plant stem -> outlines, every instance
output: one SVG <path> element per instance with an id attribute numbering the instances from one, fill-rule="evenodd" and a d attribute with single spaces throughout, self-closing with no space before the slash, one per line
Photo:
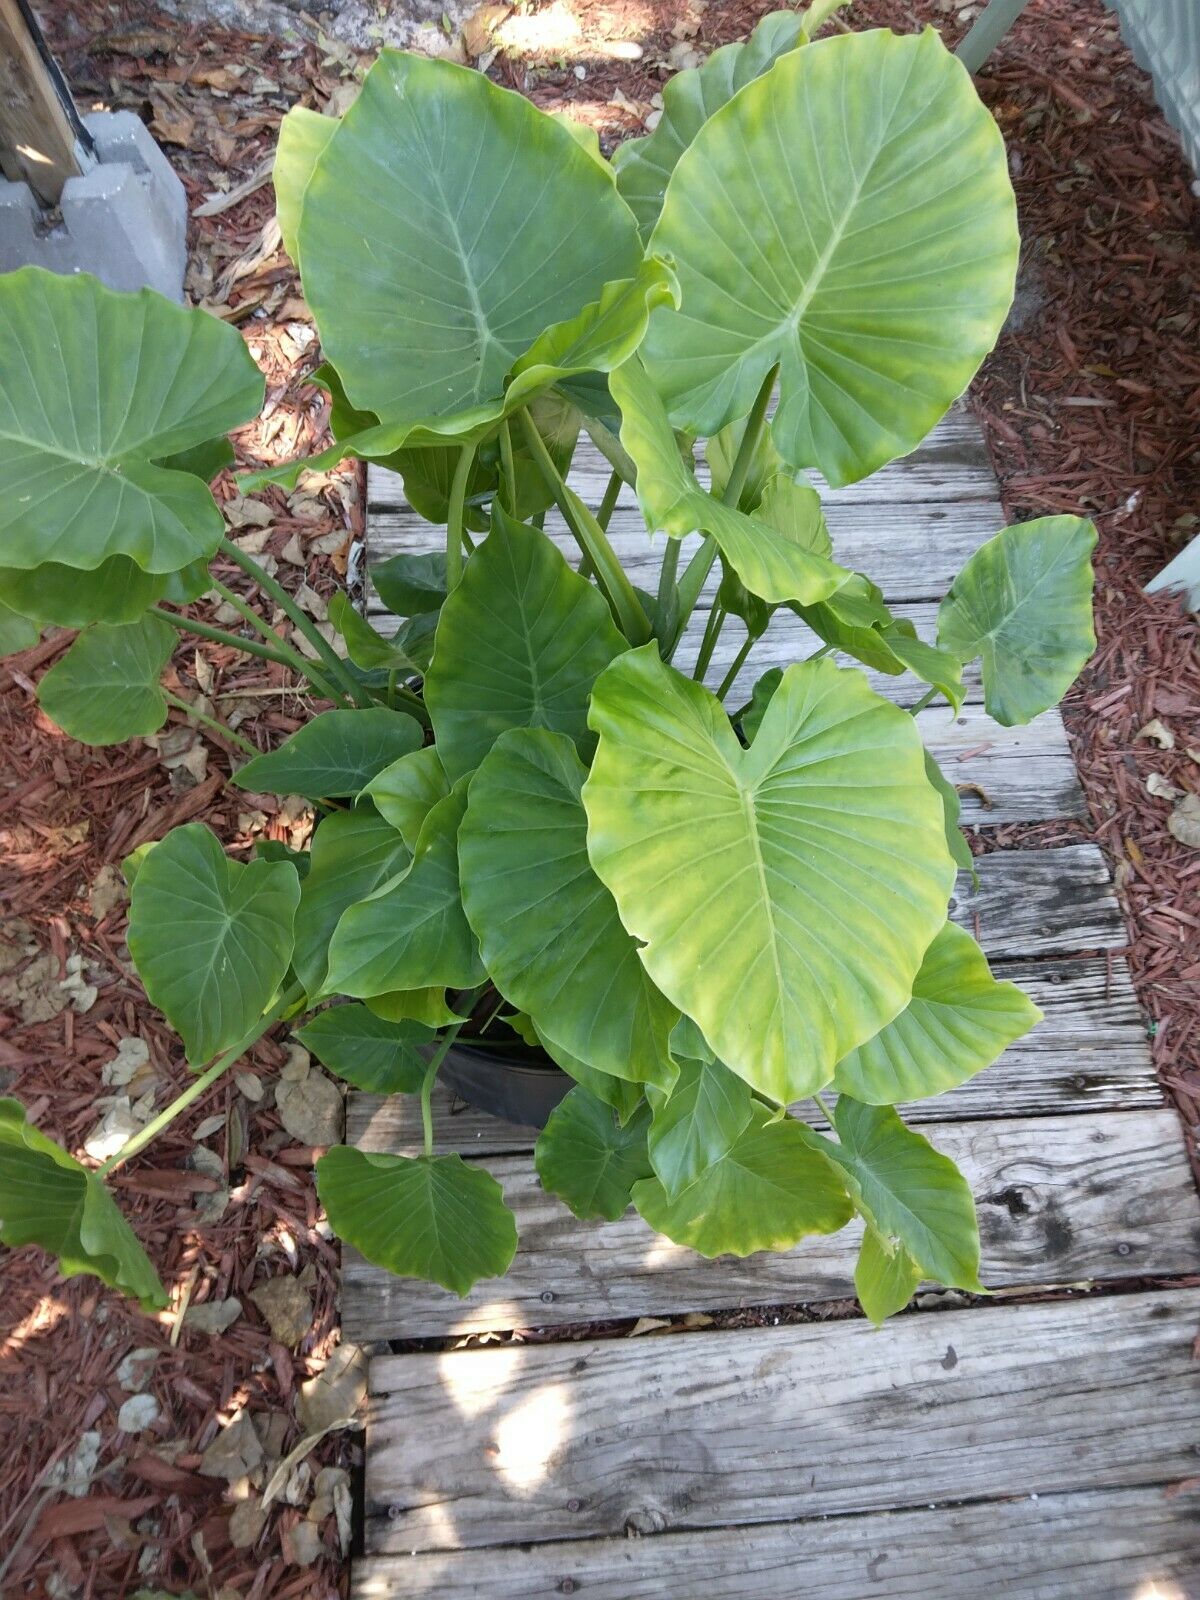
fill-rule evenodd
<path id="1" fill-rule="evenodd" d="M 661 644 L 665 647 L 669 640 L 674 638 L 677 619 L 674 610 L 680 606 L 676 578 L 681 548 L 681 540 L 668 536 L 666 542 L 657 585 L 655 628 Z"/>
<path id="2" fill-rule="evenodd" d="M 98 1168 L 96 1176 L 103 1178 L 122 1165 L 150 1142 L 196 1100 L 265 1033 L 285 1014 L 304 998 L 304 988 L 298 984 L 291 989 L 231 1047 L 217 1056 L 207 1070 L 167 1107 Z"/>
<path id="3" fill-rule="evenodd" d="M 602 423 L 595 419 L 585 418 L 584 427 L 593 443 L 614 470 L 618 472 L 624 481 L 632 486 L 636 484 L 636 466 L 617 437 Z"/>
<path id="4" fill-rule="evenodd" d="M 813 0 L 802 16 L 800 22 L 811 39 L 835 11 L 836 12 L 847 0 Z"/>
<path id="5" fill-rule="evenodd" d="M 309 662 L 298 651 L 281 639 L 268 622 L 234 591 L 212 576 L 212 586 L 262 637 L 278 649 L 287 665 L 306 678 L 321 695 L 334 701 L 345 704 L 345 697 Z"/>
<path id="6" fill-rule="evenodd" d="M 517 503 L 516 494 L 516 477 L 509 421 L 506 417 L 501 421 L 499 435 L 502 470 L 505 488 L 504 507 L 511 515 L 515 516 Z"/>
<path id="7" fill-rule="evenodd" d="M 618 626 L 632 645 L 640 645 L 650 638 L 649 622 L 630 581 L 621 566 L 602 526 L 562 479 L 527 409 L 522 408 L 518 413 L 530 452 L 581 550 L 591 562 L 599 585 L 606 597 Z"/>
<path id="8" fill-rule="evenodd" d="M 610 520 L 623 486 L 623 480 L 619 472 L 613 468 L 600 505 L 596 513 L 596 521 L 603 530 L 607 531 Z"/>
<path id="9" fill-rule="evenodd" d="M 804 658 L 805 663 L 820 659 L 832 652 L 834 645 L 827 643 L 812 651 L 809 655 Z"/>
<path id="10" fill-rule="evenodd" d="M 424 1141 L 424 1153 L 427 1158 L 433 1155 L 433 1129 L 431 1100 L 432 1090 L 438 1073 L 449 1050 L 467 1019 L 450 1028 L 440 1042 L 438 1048 L 427 1066 L 420 1093 Z"/>
<path id="11" fill-rule="evenodd" d="M 910 708 L 910 714 L 915 717 L 918 713 L 930 704 L 939 692 L 937 688 L 931 686 L 916 704 Z"/>
<path id="12" fill-rule="evenodd" d="M 246 738 L 227 726 L 214 716 L 210 716 L 182 697 L 163 687 L 159 690 L 170 704 L 183 711 L 191 718 L 210 729 L 224 740 L 229 742 L 246 753 L 252 758 L 256 758 L 260 753 Z"/>
<path id="13" fill-rule="evenodd" d="M 766 375 L 747 418 L 740 445 L 721 499 L 724 504 L 736 508 L 750 470 L 766 418 L 766 413 L 778 371 L 778 363 Z M 706 535 L 701 545 L 692 557 L 679 584 L 680 610 L 677 636 L 671 647 L 671 655 L 701 592 L 717 556 L 717 543 L 710 535 Z"/>
<path id="14" fill-rule="evenodd" d="M 463 567 L 463 540 L 466 490 L 475 453 L 475 446 L 469 444 L 461 447 L 450 490 L 447 529 L 446 558 L 447 588 L 451 592 L 461 580 Z"/>
<path id="15" fill-rule="evenodd" d="M 749 633 L 729 667 L 717 691 L 717 697 L 723 702 L 726 694 L 729 692 L 746 661 L 755 643 L 755 636 Z"/>
<path id="16" fill-rule="evenodd" d="M 280 607 L 315 651 L 334 682 L 340 684 L 352 703 L 361 706 L 369 705 L 369 698 L 313 622 L 296 603 L 292 596 L 251 557 L 227 537 L 221 540 L 221 551 L 254 579 L 259 588 Z"/>
<path id="17" fill-rule="evenodd" d="M 692 674 L 694 681 L 702 682 L 706 673 L 727 614 L 724 608 L 719 605 L 719 590 L 714 596 L 707 623 Z"/>
<path id="18" fill-rule="evenodd" d="M 258 658 L 292 669 L 293 662 L 282 652 L 288 648 L 280 642 L 280 648 L 275 649 L 253 640 L 249 640 L 204 623 L 183 616 L 159 606 L 149 607 L 150 613 L 169 623 L 179 631 L 192 633 L 199 637 L 213 641 Z"/>
<path id="19" fill-rule="evenodd" d="M 819 1092 L 814 1092 L 811 1097 L 831 1129 L 836 1132 L 836 1126 L 832 1112 L 826 1105 Z"/>

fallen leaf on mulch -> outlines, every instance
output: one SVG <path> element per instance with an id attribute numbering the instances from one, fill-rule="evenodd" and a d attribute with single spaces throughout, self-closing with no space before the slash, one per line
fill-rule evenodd
<path id="1" fill-rule="evenodd" d="M 249 1413 L 244 1410 L 217 1435 L 204 1452 L 198 1470 L 203 1476 L 223 1478 L 231 1482 L 249 1475 L 263 1463 L 265 1453 Z"/>
<path id="2" fill-rule="evenodd" d="M 138 1433 L 151 1429 L 159 1419 L 161 1410 L 158 1400 L 152 1394 L 138 1393 L 133 1395 L 120 1406 L 118 1413 L 118 1426 L 121 1431 L 128 1433 Z"/>
<path id="3" fill-rule="evenodd" d="M 228 1531 L 231 1544 L 237 1549 L 247 1549 L 255 1544 L 266 1524 L 267 1516 L 257 1497 L 238 1502 L 229 1518 Z"/>
<path id="4" fill-rule="evenodd" d="M 313 1314 L 312 1300 L 309 1290 L 315 1279 L 315 1273 L 310 1265 L 298 1277 L 288 1276 L 277 1277 L 250 1291 L 250 1298 L 267 1321 L 272 1337 L 287 1348 L 294 1348 L 311 1329 Z"/>
<path id="5" fill-rule="evenodd" d="M 1175 807 L 1167 822 L 1168 831 L 1181 843 L 1193 849 L 1200 850 L 1200 796 L 1188 793 Z"/>
<path id="6" fill-rule="evenodd" d="M 341 1093 L 330 1079 L 317 1069 L 311 1069 L 302 1079 L 280 1082 L 276 1089 L 276 1106 L 284 1129 L 298 1143 L 320 1147 L 337 1143 L 341 1136 L 343 1121 L 343 1103 Z"/>
<path id="7" fill-rule="evenodd" d="M 1171 730 L 1158 718 L 1154 718 L 1141 727 L 1135 736 L 1138 739 L 1151 739 L 1163 750 L 1173 750 L 1175 746 L 1175 737 Z"/>
<path id="8" fill-rule="evenodd" d="M 148 1387 L 151 1380 L 154 1365 L 160 1352 L 152 1347 L 141 1347 L 131 1351 L 121 1359 L 116 1370 L 117 1381 L 125 1391 L 140 1393 Z"/>
<path id="9" fill-rule="evenodd" d="M 320 1433 L 352 1422 L 365 1395 L 367 1362 L 364 1352 L 352 1343 L 340 1344 L 321 1373 L 301 1386 L 296 1403 L 296 1415 L 306 1434 Z"/>
<path id="10" fill-rule="evenodd" d="M 1148 793 L 1154 797 L 1172 801 L 1178 799 L 1184 792 L 1161 774 L 1153 771 L 1147 778 L 1145 787 Z"/>

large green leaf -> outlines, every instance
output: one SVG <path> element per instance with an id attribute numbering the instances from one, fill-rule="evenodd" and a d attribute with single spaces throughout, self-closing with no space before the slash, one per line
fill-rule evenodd
<path id="1" fill-rule="evenodd" d="M 241 788 L 256 791 L 305 795 L 313 798 L 354 796 L 374 777 L 389 764 L 422 746 L 423 734 L 419 723 L 409 715 L 382 707 L 364 709 L 327 711 L 319 714 L 287 739 L 278 749 L 250 760 L 234 774 L 233 781 Z"/>
<path id="2" fill-rule="evenodd" d="M 305 192 L 315 164 L 339 125 L 338 119 L 301 106 L 294 106 L 284 116 L 280 125 L 272 174 L 276 200 L 276 214 L 284 247 L 291 259 L 299 263 L 297 237 Z"/>
<path id="3" fill-rule="evenodd" d="M 450 794 L 450 787 L 436 747 L 431 745 L 404 755 L 377 774 L 362 791 L 361 799 L 370 799 L 381 814 L 401 835 L 410 849 L 415 849 L 421 828 L 431 808 Z"/>
<path id="4" fill-rule="evenodd" d="M 1093 652 L 1096 643 L 1092 617 L 1093 574 L 1090 560 L 1097 538 L 1092 522 L 1074 516 L 1055 516 L 1007 527 L 981 547 L 964 565 L 938 610 L 938 644 L 965 662 L 981 655 L 985 705 L 990 715 L 1005 726 L 1025 723 L 1060 700 Z"/>
<path id="5" fill-rule="evenodd" d="M 653 1229 L 709 1258 L 721 1255 L 745 1256 L 761 1250 L 788 1250 L 808 1234 L 836 1232 L 850 1220 L 853 1207 L 836 1165 L 810 1144 L 802 1127 L 789 1117 L 774 1117 L 767 1108 L 755 1102 L 745 1128 L 725 1154 L 672 1199 L 656 1177 L 637 1183 L 632 1198 L 639 1213 Z"/>
<path id="6" fill-rule="evenodd" d="M 361 803 L 353 812 L 338 811 L 322 819 L 314 832 L 310 851 L 311 867 L 303 882 L 295 925 L 294 969 L 311 998 L 321 993 L 328 968 L 328 945 L 343 913 L 409 868 L 413 851 L 397 830 L 371 807 Z"/>
<path id="7" fill-rule="evenodd" d="M 957 788 L 948 780 L 934 757 L 927 750 L 925 754 L 926 776 L 943 801 L 946 840 L 948 848 L 957 868 L 971 873 L 975 888 L 980 884 L 974 857 L 959 822 L 961 803 Z"/>
<path id="8" fill-rule="evenodd" d="M 596 676 L 626 646 L 598 589 L 573 571 L 544 532 L 513 521 L 498 506 L 493 513 L 493 531 L 468 560 L 461 583 L 444 603 L 438 624 L 434 656 L 423 687 L 441 761 L 451 781 L 474 769 L 502 731 L 520 727 L 546 727 L 569 735 L 587 756 L 595 742 L 587 727 L 588 695 Z"/>
<path id="9" fill-rule="evenodd" d="M 701 66 L 679 72 L 664 86 L 662 115 L 652 134 L 623 142 L 614 153 L 613 162 L 618 190 L 634 212 L 643 238 L 648 239 L 660 214 L 667 184 L 680 158 L 707 119 L 747 83 L 768 70 L 778 57 L 802 43 L 802 18 L 790 10 L 771 13 L 759 22 L 748 40 L 719 47 Z"/>
<path id="10" fill-rule="evenodd" d="M 681 310 L 656 310 L 641 352 L 676 426 L 704 436 L 747 414 L 769 371 L 779 363 L 779 404 L 771 428 L 781 456 L 794 467 L 817 467 L 834 486 L 854 481 L 914 448 L 964 389 L 999 333 L 1013 294 L 1018 250 L 1016 215 L 1003 141 L 964 69 L 931 30 L 901 38 L 883 30 L 833 37 L 785 55 L 706 122 L 675 168 L 651 243 L 652 252 L 673 258 L 682 295 Z"/>
<path id="11" fill-rule="evenodd" d="M 622 411 L 621 442 L 637 466 L 637 493 L 648 527 L 679 538 L 698 530 L 712 535 L 723 556 L 751 593 L 769 601 L 801 600 L 807 604 L 825 599 L 850 577 L 849 572 L 813 550 L 808 543 L 718 501 L 700 487 L 691 468 L 684 462 L 665 410 L 637 357 L 610 375 L 610 388 Z M 788 486 L 798 495 L 814 493 L 797 485 Z"/>
<path id="12" fill-rule="evenodd" d="M 970 1078 L 994 1061 L 1006 1047 L 1029 1031 L 1041 1018 L 1041 1012 L 1014 983 L 995 980 L 979 947 L 968 932 L 948 922 L 926 952 L 908 1005 L 874 1037 L 839 1062 L 833 1081 L 834 1088 L 867 1103 L 889 1105 L 943 1093 Z"/>
<path id="13" fill-rule="evenodd" d="M 949 1286 L 982 1292 L 978 1276 L 980 1247 L 974 1204 L 966 1180 L 952 1161 L 906 1125 L 891 1106 L 866 1106 L 843 1094 L 838 1100 L 833 1113 L 839 1144 L 805 1131 L 843 1169 L 851 1184 L 856 1206 L 886 1241 L 898 1242 L 929 1277 Z"/>
<path id="14" fill-rule="evenodd" d="M 511 1263 L 517 1245 L 516 1221 L 505 1203 L 500 1186 L 482 1167 L 464 1162 L 458 1155 L 408 1158 L 335 1146 L 319 1159 L 316 1168 L 318 1193 L 335 1233 L 373 1263 L 397 1275 L 423 1278 L 465 1296 L 476 1281 L 503 1274 Z"/>
<path id="15" fill-rule="evenodd" d="M 38 700 L 46 714 L 72 737 L 91 745 L 108 745 L 156 732 L 167 719 L 167 705 L 158 682 L 178 638 L 174 628 L 156 616 L 148 615 L 136 622 L 117 626 L 98 624 L 82 632 L 59 662 L 44 675 L 38 686 Z"/>
<path id="16" fill-rule="evenodd" d="M 205 484 L 191 473 L 154 464 L 210 440 L 254 416 L 263 402 L 263 379 L 236 329 L 202 311 L 180 307 L 151 291 L 117 294 L 87 275 L 61 275 L 30 267 L 0 277 L 0 548 L 5 566 L 28 569 L 50 561 L 90 571 L 114 555 L 125 554 L 148 572 L 168 573 L 215 552 L 223 532 L 222 515 Z"/>
<path id="17" fill-rule="evenodd" d="M 529 1044 L 541 1047 L 549 1058 L 577 1083 L 586 1089 L 596 1098 L 613 1108 L 623 1125 L 643 1101 L 643 1090 L 640 1084 L 599 1071 L 564 1049 L 538 1030 L 532 1018 L 523 1012 L 515 1012 L 504 1020 Z"/>
<path id="18" fill-rule="evenodd" d="M 704 1171 L 729 1153 L 750 1120 L 753 1102 L 747 1083 L 714 1058 L 690 1059 L 676 1055 L 679 1077 L 667 1097 L 656 1094 L 649 1140 L 649 1156 L 655 1174 L 667 1195 L 672 1198 L 701 1177 Z"/>
<path id="19" fill-rule="evenodd" d="M 448 1006 L 445 987 L 433 986 L 427 988 L 405 991 L 392 991 L 383 995 L 367 997 L 364 1002 L 368 1010 L 378 1017 L 390 1022 L 417 1022 L 433 1030 L 462 1023 L 466 1019 Z"/>
<path id="20" fill-rule="evenodd" d="M 777 1103 L 798 1099 L 829 1079 L 838 1060 L 879 1031 L 907 1002 L 925 950 L 942 924 L 955 874 L 945 843 L 942 803 L 925 777 L 923 749 L 912 718 L 871 691 L 862 675 L 818 660 L 786 670 L 748 751 L 742 749 L 720 703 L 705 689 L 663 665 L 652 645 L 624 654 L 597 680 L 591 708 L 600 743 L 584 793 L 591 863 L 614 895 L 624 925 L 645 944 L 640 957 L 661 990 L 698 1024 L 718 1058 Z"/>
<path id="21" fill-rule="evenodd" d="M 0 567 L 0 600 L 43 625 L 82 627 L 94 622 L 118 624 L 134 621 L 165 594 L 169 575 L 146 573 L 127 556 L 112 556 L 84 578 L 77 568 L 49 562 L 27 569 Z"/>
<path id="22" fill-rule="evenodd" d="M 388 609 L 394 615 L 405 618 L 439 612 L 448 592 L 444 551 L 433 552 L 399 553 L 371 567 L 371 580 Z"/>
<path id="23" fill-rule="evenodd" d="M 582 1087 L 576 1087 L 555 1107 L 535 1145 L 535 1164 L 543 1189 L 560 1197 L 577 1217 L 616 1220 L 628 1209 L 634 1184 L 652 1175 L 647 1149 L 648 1108 L 643 1106 L 622 1126 L 612 1107 Z"/>
<path id="24" fill-rule="evenodd" d="M 306 295 L 320 327 L 324 350 L 337 369 L 353 404 L 404 430 L 429 421 L 443 434 L 485 430 L 498 414 L 504 379 L 518 358 L 552 325 L 576 317 L 611 281 L 636 276 L 642 255 L 635 222 L 606 172 L 551 118 L 477 72 L 415 55 L 384 50 L 317 161 L 307 183 L 297 239 Z M 347 237 L 370 241 L 367 251 L 346 250 Z"/>
<path id="25" fill-rule="evenodd" d="M 569 738 L 541 729 L 519 729 L 503 734 L 470 782 L 467 809 L 458 839 L 463 905 L 480 942 L 483 962 L 504 996 L 532 1016 L 539 1031 L 572 1056 L 605 1073 L 637 1082 L 654 1082 L 668 1088 L 676 1076 L 668 1040 L 680 1013 L 656 988 L 639 959 L 636 942 L 622 925 L 613 897 L 592 869 L 587 852 L 587 818 L 579 797 L 586 772 Z"/>
<path id="26" fill-rule="evenodd" d="M 33 1242 L 56 1254 L 62 1275 L 94 1274 L 107 1284 L 138 1298 L 146 1312 L 163 1308 L 168 1298 L 148 1257 L 101 1181 L 27 1120 L 24 1108 L 15 1099 L 1 1098 L 0 1103 L 0 1240 L 12 1248 Z"/>
<path id="27" fill-rule="evenodd" d="M 269 1005 L 286 974 L 293 949 L 293 923 L 301 888 L 293 865 L 256 860 L 242 864 L 227 858 L 209 828 L 195 822 L 175 829 L 149 851 L 140 864 L 132 887 L 127 943 L 148 996 L 181 1035 L 190 1064 L 205 1062 L 246 1034 Z"/>
<path id="28" fill-rule="evenodd" d="M 409 870 L 342 914 L 330 944 L 326 992 L 365 997 L 436 987 L 469 988 L 485 978 L 476 939 L 463 912 L 459 888 L 457 837 L 466 802 L 466 782 L 461 780 L 448 797 L 432 807 L 422 825 Z"/>
<path id="29" fill-rule="evenodd" d="M 416 1093 L 421 1087 L 427 1064 L 418 1047 L 433 1038 L 432 1030 L 414 1021 L 390 1022 L 358 1004 L 345 1004 L 321 1012 L 295 1033 L 300 1042 L 336 1075 L 362 1091 L 379 1094 Z"/>
<path id="30" fill-rule="evenodd" d="M 40 629 L 34 621 L 15 610 L 0 597 L 0 658 L 28 649 L 38 642 Z"/>
<path id="31" fill-rule="evenodd" d="M 877 1325 L 907 1305 L 922 1276 L 921 1269 L 902 1245 L 884 1238 L 873 1225 L 867 1224 L 855 1270 L 855 1288 L 864 1312 Z"/>

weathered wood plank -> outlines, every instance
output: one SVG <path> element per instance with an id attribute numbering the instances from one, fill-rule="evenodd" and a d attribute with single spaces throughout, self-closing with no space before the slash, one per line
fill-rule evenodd
<path id="1" fill-rule="evenodd" d="M 891 601 L 940 599 L 967 558 L 1006 523 L 999 500 L 943 503 L 880 502 L 869 504 L 828 503 L 826 515 L 837 559 L 846 566 L 866 573 Z M 637 504 L 618 502 L 608 526 L 609 540 L 634 584 L 654 593 L 665 542 L 662 536 L 652 539 Z M 368 559 L 376 562 L 398 552 L 440 547 L 445 535 L 410 511 L 372 507 L 369 512 Z M 556 510 L 546 517 L 546 530 L 570 559 L 578 560 L 578 550 Z M 683 541 L 682 563 L 699 541 L 694 535 Z M 599 499 L 583 491 L 586 504 Z"/>
<path id="2" fill-rule="evenodd" d="M 488 1162 L 517 1218 L 521 1245 L 506 1277 L 480 1284 L 462 1301 L 436 1286 L 393 1278 L 346 1249 L 343 1254 L 343 1330 L 354 1341 L 433 1336 L 490 1328 L 536 1327 L 659 1314 L 821 1301 L 853 1295 L 852 1276 L 861 1230 L 856 1223 L 834 1236 L 810 1238 L 792 1252 L 710 1262 L 652 1233 L 632 1210 L 612 1224 L 582 1223 L 539 1186 L 529 1155 L 508 1155 Z M 993 1288 L 1189 1273 L 1200 1269 L 1200 1214 L 1175 1112 L 1165 1110 L 1116 1113 L 1096 1119 L 1070 1116 L 929 1124 L 922 1131 L 961 1166 L 976 1198 L 983 1249 L 982 1280 Z"/>
<path id="3" fill-rule="evenodd" d="M 955 501 L 996 498 L 996 484 L 982 430 L 971 410 L 957 403 L 915 452 L 892 463 L 858 483 L 833 491 L 816 472 L 810 478 L 825 500 L 838 504 Z M 608 480 L 609 466 L 585 435 L 580 440 L 571 472 L 571 481 L 598 503 Z M 372 463 L 368 468 L 368 505 L 395 508 L 404 505 L 402 481 L 398 475 Z M 703 482 L 707 482 L 702 458 L 698 464 Z"/>
<path id="4" fill-rule="evenodd" d="M 44 51 L 31 15 L 15 0 L 0 0 L 0 170 L 12 181 L 25 181 L 45 206 L 57 205 L 65 182 L 81 172 L 74 126 L 65 101 L 66 87 Z"/>
<path id="5" fill-rule="evenodd" d="M 382 1357 L 372 1363 L 366 1479 L 367 1549 L 373 1553 L 484 1546 L 787 1521 L 810 1516 L 914 1508 L 936 1502 L 1159 1484 L 1194 1474 L 1200 1430 L 1200 1394 L 1192 1351 L 1200 1309 L 1200 1292 L 1195 1289 L 901 1317 L 880 1330 L 854 1322 Z"/>
<path id="6" fill-rule="evenodd" d="M 869 1593 L 895 1600 L 1149 1600 L 1181 1600 L 1200 1591 L 1200 1491 L 1157 1487 L 1026 1496 L 1019 1499 L 750 1527 L 715 1528 L 643 1538 L 583 1539 L 560 1543 L 369 1558 L 353 1563 L 351 1600 L 389 1600 L 400 1593 L 415 1600 L 558 1600 L 564 1594 L 580 1594 L 587 1600 L 679 1600 L 680 1595 L 724 1600 L 863 1600 Z"/>
<path id="7" fill-rule="evenodd" d="M 1089 812 L 1059 711 L 1053 708 L 1024 727 L 1002 728 L 978 706 L 964 706 L 957 716 L 941 705 L 917 713 L 917 725 L 927 748 L 942 765 L 947 779 L 960 788 L 962 824 L 993 826 L 1009 821 L 1038 821 L 1061 817 L 1084 818 Z"/>
<path id="8" fill-rule="evenodd" d="M 1104 859 L 1096 845 L 1082 844 L 1044 850 L 998 851 L 979 861 L 980 888 L 974 891 L 968 878 L 961 874 L 950 904 L 950 916 L 975 936 L 990 957 L 1000 959 L 1076 953 L 1125 946 L 1127 934 Z"/>
<path id="9" fill-rule="evenodd" d="M 998 973 L 1020 984 L 1045 1014 L 1041 1024 L 1011 1047 L 986 1072 L 949 1093 L 903 1107 L 905 1119 L 914 1123 L 1159 1108 L 1162 1100 L 1140 1011 L 1123 958 L 1088 960 L 1003 964 Z M 528 1152 L 532 1147 L 533 1131 L 477 1111 L 441 1089 L 435 1091 L 435 1145 L 439 1152 L 456 1152 L 468 1157 Z M 418 1154 L 424 1141 L 417 1098 L 401 1095 L 387 1097 L 355 1093 L 348 1101 L 347 1140 L 365 1150 Z"/>

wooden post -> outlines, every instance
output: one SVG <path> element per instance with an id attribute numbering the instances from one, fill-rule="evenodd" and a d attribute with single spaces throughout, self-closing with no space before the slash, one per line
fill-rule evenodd
<path id="1" fill-rule="evenodd" d="M 9 180 L 26 182 L 43 206 L 56 206 L 66 179 L 80 174 L 89 162 L 88 141 L 64 83 L 43 42 L 34 17 L 23 0 L 0 0 L 0 169 Z"/>

